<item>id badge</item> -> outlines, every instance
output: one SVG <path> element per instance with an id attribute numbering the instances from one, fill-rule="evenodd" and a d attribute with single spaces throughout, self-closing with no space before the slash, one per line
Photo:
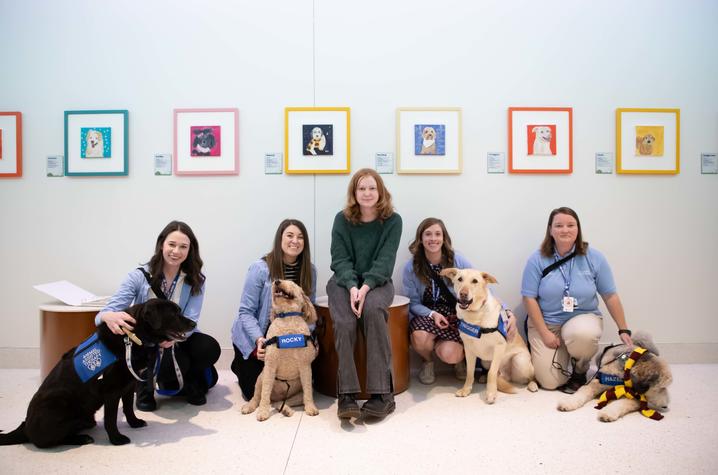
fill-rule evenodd
<path id="1" fill-rule="evenodd" d="M 562 300 L 562 308 L 564 312 L 573 312 L 574 310 L 574 301 L 573 297 L 568 296 L 564 296 Z"/>

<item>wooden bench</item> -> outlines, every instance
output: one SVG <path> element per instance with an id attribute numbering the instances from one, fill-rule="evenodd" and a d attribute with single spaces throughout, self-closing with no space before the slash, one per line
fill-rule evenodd
<path id="1" fill-rule="evenodd" d="M 319 318 L 316 329 L 319 346 L 319 352 L 313 364 L 314 387 L 321 393 L 333 397 L 337 396 L 336 385 L 338 362 L 334 341 L 333 325 L 328 306 L 328 297 L 318 297 L 315 306 Z M 403 296 L 395 296 L 389 311 L 388 328 L 391 346 L 392 360 L 392 373 L 394 394 L 402 393 L 409 387 L 410 374 L 409 367 L 408 298 Z M 366 344 L 363 332 L 358 330 L 354 354 L 355 363 L 362 391 L 358 396 L 359 399 L 368 399 L 369 395 L 365 392 L 366 384 Z"/>
<path id="2" fill-rule="evenodd" d="M 41 325 L 40 351 L 41 355 L 41 376 L 43 380 L 57 363 L 65 352 L 78 345 L 97 330 L 94 321 L 96 314 L 102 309 L 95 307 L 81 307 L 58 304 L 48 304 L 39 306 Z"/>

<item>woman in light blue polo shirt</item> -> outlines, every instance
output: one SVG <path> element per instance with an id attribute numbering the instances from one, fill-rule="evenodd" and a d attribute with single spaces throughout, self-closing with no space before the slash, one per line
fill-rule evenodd
<path id="1" fill-rule="evenodd" d="M 313 302 L 315 301 L 316 281 L 316 270 L 311 262 L 309 237 L 303 222 L 293 219 L 284 219 L 276 231 L 272 250 L 250 266 L 245 282 L 238 313 L 231 330 L 232 339 L 235 356 L 230 368 L 237 376 L 240 388 L 245 399 L 253 398 L 256 381 L 264 366 L 265 349 L 263 345 L 268 327 L 271 308 L 271 284 L 276 279 L 292 280 L 300 286 Z"/>
<path id="2" fill-rule="evenodd" d="M 627 326 L 623 307 L 615 286 L 611 270 L 605 256 L 583 241 L 579 219 L 575 211 L 567 207 L 551 210 L 544 239 L 539 250 L 535 251 L 529 258 L 524 269 L 522 283 L 522 295 L 528 314 L 528 337 L 537 381 L 545 389 L 559 389 L 570 394 L 586 383 L 586 373 L 592 356 L 596 353 L 603 330 L 602 316 L 598 308 L 597 294 L 601 295 L 608 310 L 617 325 L 619 336 L 625 344 L 632 345 L 631 333 Z M 569 360 L 573 361 L 573 372 L 569 371 Z"/>

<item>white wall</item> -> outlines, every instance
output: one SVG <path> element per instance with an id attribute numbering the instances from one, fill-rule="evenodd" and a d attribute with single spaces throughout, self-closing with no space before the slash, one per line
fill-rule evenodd
<path id="1" fill-rule="evenodd" d="M 0 0 L 0 110 L 23 112 L 24 177 L 0 181 L 0 260 L 3 269 L 0 290 L 0 349 L 36 348 L 39 344 L 38 305 L 49 300 L 31 285 L 65 278 L 98 294 L 111 294 L 128 271 L 151 256 L 156 235 L 171 218 L 188 221 L 198 235 L 209 283 L 200 326 L 230 349 L 229 329 L 238 305 L 247 266 L 270 248 L 276 225 L 285 217 L 298 217 L 308 225 L 321 295 L 328 276 L 331 220 L 343 203 L 349 176 L 266 176 L 263 167 L 263 153 L 283 151 L 283 108 L 287 106 L 351 106 L 352 170 L 373 165 L 373 153 L 395 150 L 395 108 L 405 106 L 463 107 L 464 169 L 460 176 L 384 176 L 405 226 L 394 279 L 400 290 L 399 268 L 408 257 L 407 246 L 420 219 L 432 215 L 445 218 L 455 244 L 478 267 L 494 274 L 501 283 L 495 291 L 512 306 L 520 305 L 520 279 L 525 260 L 542 238 L 549 209 L 565 204 L 579 211 L 587 240 L 609 257 L 631 327 L 651 330 L 659 343 L 718 359 L 718 321 L 713 299 L 718 279 L 718 175 L 700 175 L 700 152 L 718 152 L 718 29 L 718 3 L 709 0 L 573 2 L 569 0 L 470 2 L 301 0 L 265 1 L 82 1 Z M 152 154 L 172 151 L 172 109 L 184 107 L 238 107 L 240 111 L 240 175 L 227 177 L 154 177 Z M 574 108 L 574 173 L 567 176 L 487 175 L 486 152 L 507 150 L 507 108 L 511 106 L 570 106 Z M 615 151 L 615 108 L 620 107 L 677 107 L 681 109 L 681 173 L 676 176 L 595 175 L 594 153 Z M 45 159 L 63 151 L 63 110 L 129 109 L 130 171 L 129 177 L 46 178 Z M 615 339 L 613 323 L 606 326 L 604 341 Z"/>

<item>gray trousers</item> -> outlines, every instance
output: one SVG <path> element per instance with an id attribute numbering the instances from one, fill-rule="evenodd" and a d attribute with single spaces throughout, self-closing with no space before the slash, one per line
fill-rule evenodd
<path id="1" fill-rule="evenodd" d="M 394 298 L 394 288 L 391 279 L 382 286 L 370 290 L 366 295 L 361 319 L 357 319 L 350 306 L 350 297 L 349 290 L 338 285 L 334 276 L 329 281 L 326 288 L 330 313 L 332 319 L 335 345 L 338 361 L 337 388 L 338 394 L 358 394 L 361 390 L 354 359 L 354 348 L 357 337 L 357 331 L 361 326 L 366 342 L 367 366 L 366 392 L 372 394 L 388 394 L 392 392 L 391 383 L 391 350 L 387 324 L 389 308 Z"/>

